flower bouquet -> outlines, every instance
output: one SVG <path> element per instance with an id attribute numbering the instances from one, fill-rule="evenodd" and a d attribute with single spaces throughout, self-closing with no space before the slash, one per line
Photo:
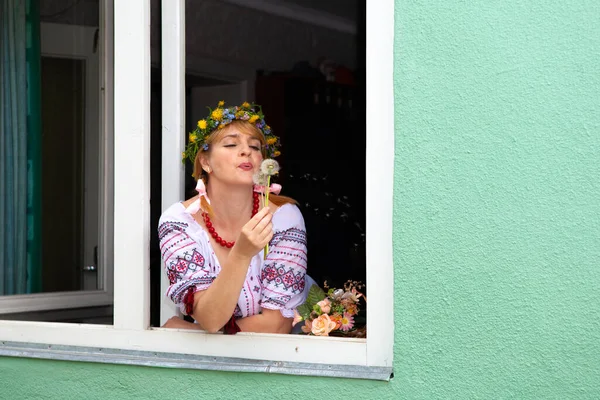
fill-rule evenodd
<path id="1" fill-rule="evenodd" d="M 317 285 L 311 285 L 306 301 L 294 311 L 293 326 L 304 321 L 301 331 L 309 335 L 327 336 L 366 337 L 366 326 L 357 327 L 355 319 L 359 311 L 360 298 L 366 299 L 364 295 L 358 291 L 364 286 L 359 282 L 353 281 L 346 281 L 343 289 L 329 288 L 326 281 L 323 287 L 328 291 L 326 292 Z"/>

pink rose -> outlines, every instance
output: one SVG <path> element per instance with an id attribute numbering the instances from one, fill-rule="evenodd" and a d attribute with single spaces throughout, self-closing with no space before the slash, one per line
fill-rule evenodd
<path id="1" fill-rule="evenodd" d="M 330 332 L 336 327 L 336 323 L 330 319 L 328 315 L 322 314 L 316 319 L 312 323 L 312 333 L 317 336 L 328 336 L 329 332 Z"/>
<path id="2" fill-rule="evenodd" d="M 292 326 L 294 326 L 300 322 L 303 321 L 303 317 L 300 315 L 298 313 L 296 309 L 294 309 L 294 317 Z"/>
<path id="3" fill-rule="evenodd" d="M 317 304 L 320 308 L 322 313 L 326 314 L 330 312 L 331 308 L 331 304 L 330 300 L 326 298 L 326 299 L 323 300 L 317 303 Z"/>

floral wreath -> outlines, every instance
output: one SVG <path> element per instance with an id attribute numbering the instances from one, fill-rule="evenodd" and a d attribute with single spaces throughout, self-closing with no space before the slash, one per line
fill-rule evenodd
<path id="1" fill-rule="evenodd" d="M 278 137 L 272 134 L 271 128 L 265 122 L 261 106 L 251 103 L 245 102 L 238 106 L 225 108 L 225 101 L 219 101 L 217 106 L 214 110 L 209 107 L 209 115 L 204 119 L 199 120 L 194 131 L 189 133 L 188 137 L 189 141 L 185 150 L 182 154 L 182 161 L 184 164 L 187 158 L 194 164 L 196 155 L 201 148 L 206 152 L 210 146 L 206 142 L 207 138 L 217 129 L 223 128 L 235 120 L 242 120 L 251 123 L 263 133 L 266 143 L 265 153 L 268 158 L 278 157 L 281 153 L 278 149 L 280 145 Z"/>

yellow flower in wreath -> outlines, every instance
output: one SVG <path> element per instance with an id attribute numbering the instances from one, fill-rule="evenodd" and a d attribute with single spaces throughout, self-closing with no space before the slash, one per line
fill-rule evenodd
<path id="1" fill-rule="evenodd" d="M 273 157 L 277 157 L 281 155 L 281 152 L 280 151 L 276 151 L 273 153 Z"/>
<path id="2" fill-rule="evenodd" d="M 206 129 L 207 125 L 207 124 L 206 120 L 202 119 L 204 120 L 199 120 L 197 125 L 199 129 L 203 129 L 202 130 Z"/>
<path id="3" fill-rule="evenodd" d="M 247 102 L 243 102 L 245 103 L 242 103 L 241 107 L 244 108 L 250 108 L 250 104 Z"/>
<path id="4" fill-rule="evenodd" d="M 218 107 L 223 107 L 225 103 L 224 101 L 219 101 L 218 103 Z"/>
<path id="5" fill-rule="evenodd" d="M 271 137 L 267 139 L 267 143 L 268 145 L 272 145 L 276 143 L 277 142 L 277 138 L 273 137 Z"/>
<path id="6" fill-rule="evenodd" d="M 195 134 L 191 133 L 189 135 L 189 141 L 192 143 L 196 142 L 197 138 L 197 136 Z"/>
<path id="7" fill-rule="evenodd" d="M 254 115 L 251 117 L 250 118 L 248 122 L 253 123 L 255 123 L 259 118 L 259 116 L 258 115 Z"/>
<path id="8" fill-rule="evenodd" d="M 219 121 L 223 118 L 223 110 L 219 108 L 216 109 L 211 112 L 211 117 L 216 120 Z"/>

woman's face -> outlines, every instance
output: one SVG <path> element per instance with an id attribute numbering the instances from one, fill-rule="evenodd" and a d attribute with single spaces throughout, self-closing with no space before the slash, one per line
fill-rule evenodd
<path id="1" fill-rule="evenodd" d="M 261 144 L 260 140 L 250 135 L 241 132 L 234 127 L 229 127 L 222 137 L 211 144 L 211 150 L 206 160 L 207 166 L 211 168 L 210 179 L 216 179 L 228 184 L 249 185 L 253 185 L 253 174 L 258 170 L 263 159 L 261 151 Z"/>

